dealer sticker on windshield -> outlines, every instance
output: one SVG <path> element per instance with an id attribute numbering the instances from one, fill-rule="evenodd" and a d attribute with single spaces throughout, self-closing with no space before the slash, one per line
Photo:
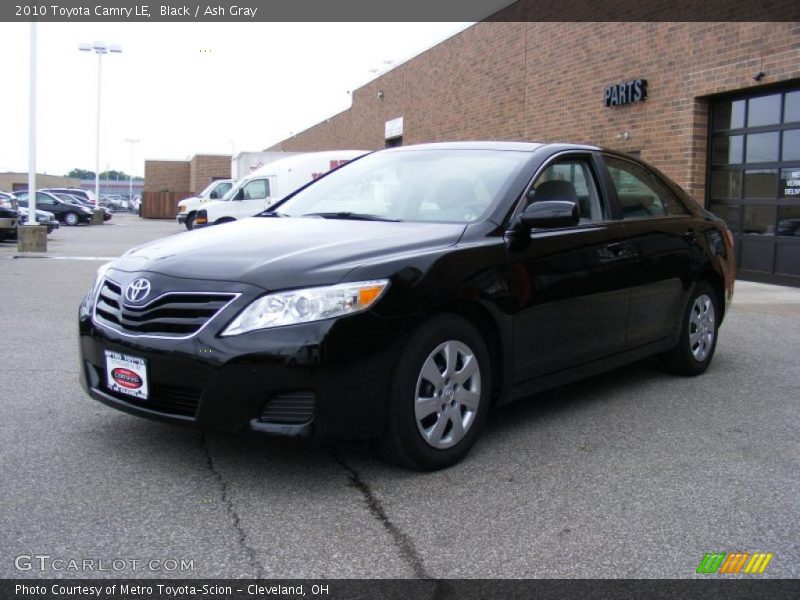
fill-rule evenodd
<path id="1" fill-rule="evenodd" d="M 106 361 L 107 387 L 111 391 L 135 397 L 144 400 L 148 399 L 147 367 L 145 359 L 107 350 L 105 351 Z"/>

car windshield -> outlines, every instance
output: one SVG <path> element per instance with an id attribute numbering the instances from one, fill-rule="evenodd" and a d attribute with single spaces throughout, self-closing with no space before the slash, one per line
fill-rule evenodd
<path id="1" fill-rule="evenodd" d="M 196 196 L 200 197 L 206 197 L 210 194 L 212 190 L 214 190 L 219 183 L 218 181 L 213 181 Z"/>
<path id="2" fill-rule="evenodd" d="M 373 217 L 379 220 L 470 223 L 484 218 L 529 158 L 529 153 L 516 151 L 431 149 L 376 153 L 355 161 L 333 172 L 274 208 L 280 215 L 293 217 L 314 216 L 329 218 L 364 218 Z"/>
<path id="3" fill-rule="evenodd" d="M 240 189 L 247 183 L 248 179 L 241 179 L 232 185 L 232 186 L 220 199 L 223 201 L 231 201 Z"/>

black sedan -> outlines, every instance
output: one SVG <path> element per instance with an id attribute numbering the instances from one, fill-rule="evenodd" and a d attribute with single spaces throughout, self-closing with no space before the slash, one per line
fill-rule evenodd
<path id="1" fill-rule="evenodd" d="M 65 193 L 59 192 L 53 192 L 51 193 L 59 199 L 69 204 L 85 207 L 91 211 L 93 211 L 95 207 L 91 202 L 80 197 Z M 99 204 L 98 205 L 98 209 L 102 211 L 104 221 L 108 221 L 112 219 L 113 213 L 111 209 Z"/>
<path id="2" fill-rule="evenodd" d="M 12 208 L 4 206 L 0 206 L 0 242 L 15 235 L 19 217 L 18 211 Z"/>
<path id="3" fill-rule="evenodd" d="M 58 221 L 67 225 L 73 226 L 81 223 L 90 224 L 92 219 L 92 211 L 84 206 L 80 206 L 68 203 L 58 198 L 50 192 L 36 191 L 36 205 L 37 209 L 41 209 L 54 214 Z M 28 207 L 28 192 L 20 192 L 16 194 L 20 206 Z"/>
<path id="4" fill-rule="evenodd" d="M 585 145 L 475 142 L 413 146 L 380 151 L 354 161 L 302 188 L 259 216 L 223 226 L 180 234 L 141 246 L 102 268 L 81 306 L 79 319 L 82 385 L 93 398 L 134 415 L 211 429 L 340 438 L 377 438 L 389 457 L 412 468 L 437 469 L 458 462 L 474 443 L 491 407 L 652 355 L 660 355 L 666 368 L 683 376 L 704 373 L 714 354 L 720 325 L 731 300 L 734 277 L 732 238 L 726 226 L 658 171 L 629 156 Z"/>

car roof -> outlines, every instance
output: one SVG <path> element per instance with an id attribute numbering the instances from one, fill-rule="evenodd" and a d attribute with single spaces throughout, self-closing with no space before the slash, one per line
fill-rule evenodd
<path id="1" fill-rule="evenodd" d="M 384 150 L 392 152 L 415 150 L 434 150 L 438 149 L 449 150 L 492 150 L 534 152 L 547 146 L 553 146 L 565 149 L 584 150 L 600 150 L 597 146 L 581 144 L 554 142 L 553 143 L 531 142 L 507 141 L 470 141 L 430 143 L 397 147 Z"/>

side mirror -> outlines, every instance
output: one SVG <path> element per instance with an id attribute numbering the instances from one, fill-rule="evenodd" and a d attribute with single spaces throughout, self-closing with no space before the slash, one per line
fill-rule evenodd
<path id="1" fill-rule="evenodd" d="M 210 199 L 218 199 L 218 194 L 216 190 L 214 191 L 212 191 L 209 196 Z"/>
<path id="2" fill-rule="evenodd" d="M 580 219 L 578 207 L 576 203 L 570 201 L 558 200 L 545 200 L 532 203 L 525 208 L 521 218 L 521 224 L 525 227 L 530 229 L 537 228 L 554 228 L 571 227 L 577 225 Z"/>
<path id="3" fill-rule="evenodd" d="M 238 200 L 243 200 L 244 198 L 244 188 L 240 188 L 236 194 L 235 199 Z"/>

